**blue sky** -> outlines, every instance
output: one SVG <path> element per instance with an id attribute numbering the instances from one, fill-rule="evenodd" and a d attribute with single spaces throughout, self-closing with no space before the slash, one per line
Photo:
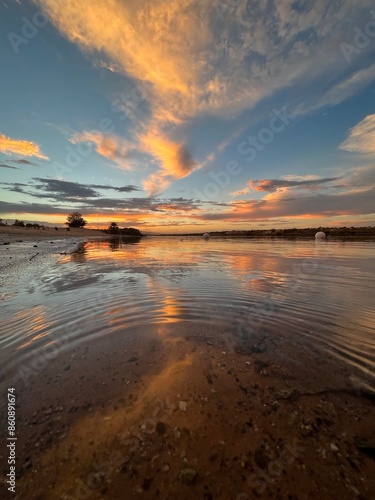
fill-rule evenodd
<path id="1" fill-rule="evenodd" d="M 91 227 L 106 226 L 113 220 L 123 226 L 134 226 L 153 232 L 348 225 L 375 225 L 375 8 L 370 1 L 363 0 L 360 6 L 350 0 L 322 1 L 181 0 L 177 1 L 147 0 L 72 0 L 0 1 L 1 61 L 2 66 L 0 132 L 1 217 L 8 220 L 17 219 L 62 224 L 70 210 L 81 210 Z"/>

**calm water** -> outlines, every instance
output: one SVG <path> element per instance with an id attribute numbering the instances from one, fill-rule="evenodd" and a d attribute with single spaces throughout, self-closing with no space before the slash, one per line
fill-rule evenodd
<path id="1" fill-rule="evenodd" d="M 167 323 L 190 322 L 193 333 L 195 326 L 214 325 L 229 345 L 231 337 L 249 335 L 262 328 L 269 336 L 280 330 L 335 356 L 361 370 L 372 385 L 375 362 L 375 243 L 330 241 L 319 243 L 312 241 L 213 239 L 207 242 L 199 238 L 149 238 L 137 242 L 95 241 L 86 243 L 82 253 L 65 257 L 31 281 L 15 295 L 2 302 L 2 314 L 0 344 L 1 365 L 5 376 L 10 376 L 17 366 L 33 359 L 41 352 L 50 352 L 52 358 L 56 351 L 73 349 L 80 344 L 86 345 L 107 334 L 126 335 L 135 327 Z"/>

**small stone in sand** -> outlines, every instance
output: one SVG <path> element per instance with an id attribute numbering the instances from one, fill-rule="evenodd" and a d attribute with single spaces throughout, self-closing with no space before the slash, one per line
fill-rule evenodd
<path id="1" fill-rule="evenodd" d="M 134 356 L 132 357 L 131 357 L 126 361 L 129 362 L 134 362 L 138 361 L 138 358 Z"/>
<path id="2" fill-rule="evenodd" d="M 186 468 L 182 470 L 181 471 L 179 477 L 179 478 L 182 483 L 189 484 L 193 484 L 197 476 L 197 472 L 194 469 L 190 468 Z"/>
<path id="3" fill-rule="evenodd" d="M 186 411 L 187 407 L 187 403 L 183 401 L 180 401 L 179 404 L 179 409 L 184 412 Z"/>

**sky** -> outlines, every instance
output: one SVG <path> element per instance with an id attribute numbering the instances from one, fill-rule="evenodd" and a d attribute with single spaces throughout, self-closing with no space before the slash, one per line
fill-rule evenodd
<path id="1" fill-rule="evenodd" d="M 133 0 L 0 0 L 0 216 L 11 224 L 15 219 L 61 226 L 71 211 L 81 212 L 91 228 L 108 226 L 112 221 L 123 227 L 136 227 L 146 233 L 170 233 L 298 227 L 347 226 L 375 226 L 375 4 L 368 0 Z"/>

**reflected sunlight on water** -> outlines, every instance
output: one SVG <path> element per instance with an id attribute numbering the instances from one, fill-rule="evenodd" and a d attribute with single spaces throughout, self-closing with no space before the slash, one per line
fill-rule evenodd
<path id="1" fill-rule="evenodd" d="M 297 339 L 329 352 L 366 373 L 373 372 L 375 355 L 375 268 L 374 264 L 375 248 L 373 242 L 307 241 L 228 239 L 211 239 L 207 242 L 197 238 L 149 238 L 127 242 L 118 240 L 87 242 L 82 252 L 65 256 L 18 294 L 2 304 L 1 360 L 4 370 L 12 368 L 30 359 L 47 346 L 60 350 L 69 349 L 110 333 L 125 335 L 135 326 L 172 323 L 189 322 L 193 333 L 195 325 L 214 325 L 220 334 L 234 337 L 263 329 L 264 333 L 271 336 L 281 330 Z M 63 336 L 69 340 L 61 342 Z"/>

